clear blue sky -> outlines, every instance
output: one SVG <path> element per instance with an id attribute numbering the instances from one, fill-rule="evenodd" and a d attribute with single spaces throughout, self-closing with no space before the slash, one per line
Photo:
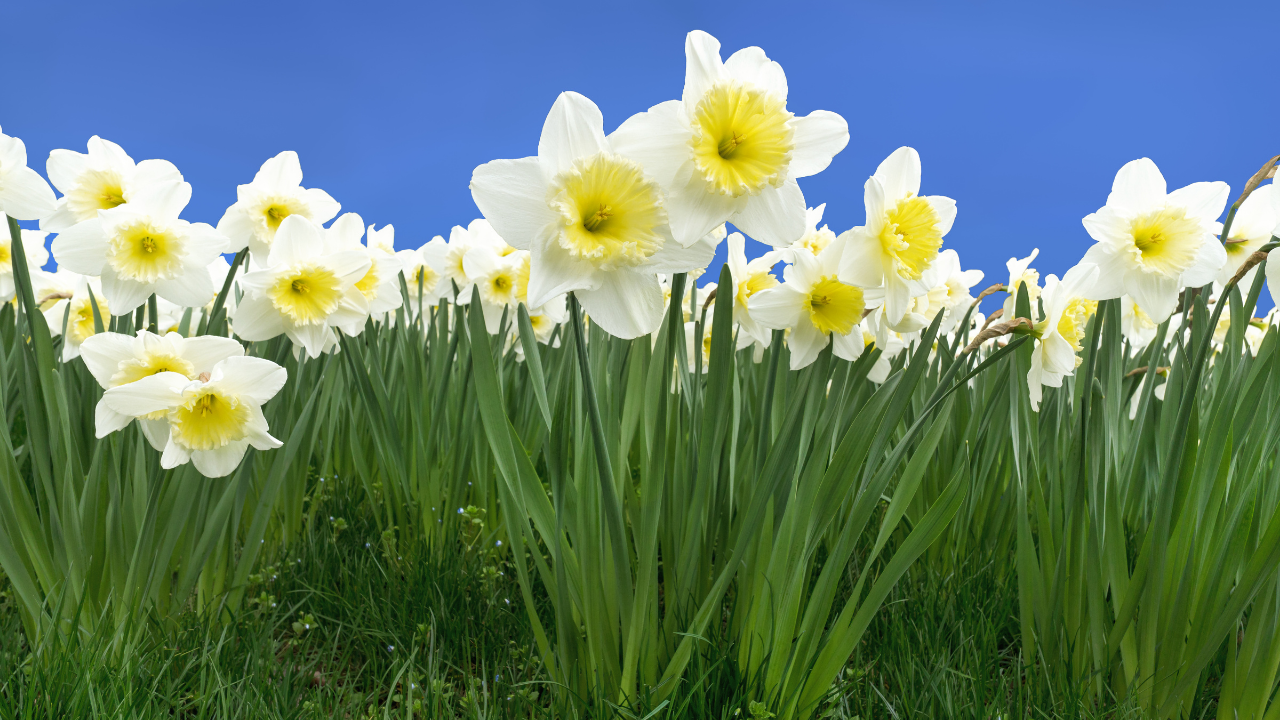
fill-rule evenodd
<path id="1" fill-rule="evenodd" d="M 557 4 L 189 1 L 84 3 L 20 0 L 6 6 L 0 65 L 6 69 L 0 118 L 5 133 L 23 138 L 35 168 L 56 148 L 83 149 L 93 133 L 119 143 L 136 159 L 171 159 L 195 188 L 185 219 L 215 223 L 264 160 L 286 148 L 300 152 L 307 187 L 321 187 L 368 222 L 396 225 L 398 247 L 415 246 L 479 215 L 467 190 L 471 170 L 486 160 L 534 155 L 541 124 L 558 92 L 576 89 L 601 106 L 609 132 L 631 114 L 682 93 L 685 32 L 698 27 L 718 37 L 727 53 L 759 44 L 788 74 L 791 111 L 833 110 L 847 118 L 852 139 L 828 170 L 801 183 L 809 204 L 828 203 L 826 220 L 837 233 L 863 221 L 862 184 L 881 159 L 900 145 L 913 145 L 923 155 L 923 192 L 955 197 L 960 213 L 946 243 L 993 282 L 1005 280 L 1004 260 L 1039 245 L 1041 273 L 1065 271 L 1091 243 L 1079 219 L 1103 205 L 1115 172 L 1126 161 L 1149 155 L 1174 187 L 1201 180 L 1226 180 L 1234 198 L 1246 179 L 1280 147 L 1280 2 L 1228 3 L 857 3 L 703 2 Z"/>

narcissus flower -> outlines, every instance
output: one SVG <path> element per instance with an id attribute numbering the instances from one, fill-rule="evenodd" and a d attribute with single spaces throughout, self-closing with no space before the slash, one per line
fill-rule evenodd
<path id="1" fill-rule="evenodd" d="M 516 251 L 494 229 L 490 222 L 482 217 L 472 221 L 466 228 L 455 226 L 451 230 L 444 261 L 445 281 L 444 295 L 452 296 L 453 286 L 457 287 L 457 304 L 468 304 L 472 295 L 472 278 L 467 274 L 464 259 L 473 248 L 483 248 L 499 256 L 506 256 Z"/>
<path id="2" fill-rule="evenodd" d="M 942 301 L 947 313 L 940 327 L 940 333 L 951 333 L 956 329 L 975 299 L 971 293 L 971 289 L 983 280 L 984 274 L 981 270 L 961 270 L 960 258 L 955 250 L 948 249 L 940 252 L 934 264 L 934 276 L 939 288 L 945 288 L 945 297 Z"/>
<path id="3" fill-rule="evenodd" d="M 1131 297 L 1127 295 L 1121 297 L 1121 328 L 1123 336 L 1130 342 L 1131 354 L 1135 354 L 1146 348 L 1154 338 L 1158 329 L 1158 324 L 1153 321 Z"/>
<path id="4" fill-rule="evenodd" d="M 75 276 L 74 287 L 69 297 L 60 297 L 43 311 L 52 336 L 63 335 L 65 322 L 65 334 L 63 338 L 62 361 L 67 362 L 79 356 L 81 343 L 96 333 L 94 305 L 105 328 L 110 319 L 110 309 L 103 297 L 101 286 L 98 279 L 85 276 Z M 57 294 L 66 294 L 63 289 Z M 64 274 L 63 283 L 67 279 Z M 38 296 L 37 303 L 42 299 Z"/>
<path id="5" fill-rule="evenodd" d="M 173 185 L 183 182 L 183 176 L 171 162 L 159 159 L 145 160 L 137 164 L 119 145 L 94 135 L 87 143 L 87 154 L 58 148 L 51 152 L 46 166 L 50 180 L 63 195 L 57 202 L 56 212 L 41 221 L 41 229 L 54 232 L 64 231 L 79 223 L 98 218 L 98 210 L 109 210 L 132 201 L 138 200 L 152 192 L 169 193 Z"/>
<path id="6" fill-rule="evenodd" d="M 184 307 L 202 307 L 214 292 L 207 267 L 227 247 L 227 239 L 208 224 L 188 222 L 177 217 L 190 201 L 191 187 L 187 182 L 174 181 L 161 188 L 157 187 L 130 202 L 111 209 L 97 211 L 97 217 L 77 224 L 57 236 L 52 243 L 53 254 L 60 265 L 83 274 L 101 276 L 104 298 L 116 315 L 132 312 L 153 293 Z"/>
<path id="7" fill-rule="evenodd" d="M 1217 283 L 1225 285 L 1252 254 L 1268 242 L 1280 226 L 1280 212 L 1276 211 L 1280 203 L 1280 189 L 1272 183 L 1255 189 L 1240 206 L 1233 220 L 1224 247 L 1228 258 L 1215 279 Z M 1248 273 L 1239 283 L 1242 293 L 1248 294 L 1256 268 Z"/>
<path id="8" fill-rule="evenodd" d="M 228 358 L 244 356 L 243 346 L 235 340 L 210 336 L 184 338 L 176 333 L 154 334 L 141 329 L 136 336 L 107 332 L 87 337 L 81 345 L 81 356 L 86 366 L 104 390 L 128 384 L 162 372 L 178 373 L 192 381 L 211 371 L 216 364 Z M 95 411 L 96 436 L 101 438 L 128 425 L 135 417 L 115 412 L 105 400 L 100 400 Z M 163 450 L 167 442 L 168 428 L 163 413 L 140 418 L 140 426 L 148 441 L 158 450 Z"/>
<path id="9" fill-rule="evenodd" d="M 672 240 L 661 188 L 638 162 L 616 152 L 604 135 L 602 114 L 593 102 L 571 91 L 558 97 L 544 125 L 537 156 L 514 160 L 496 160 L 476 168 L 471 183 L 473 198 L 499 235 L 512 246 L 532 252 L 527 304 L 538 307 L 557 295 L 573 291 L 593 322 L 610 334 L 627 340 L 654 331 L 661 323 L 663 302 L 657 274 L 695 270 L 700 253 L 686 249 Z M 714 227 L 714 223 L 696 236 L 695 241 Z"/>
<path id="10" fill-rule="evenodd" d="M 703 31 L 692 31 L 685 40 L 686 74 L 682 99 L 662 103 L 627 120 L 609 137 L 616 151 L 637 160 L 670 194 L 668 209 L 674 239 L 686 247 L 726 220 L 756 239 L 782 248 L 798 240 L 805 232 L 805 200 L 796 180 L 823 171 L 848 142 L 848 124 L 838 114 L 819 110 L 800 118 L 787 109 L 788 87 L 783 69 L 758 47 L 743 48 L 722 62 L 719 41 Z"/>
<path id="11" fill-rule="evenodd" d="M 728 254 L 727 259 L 733 283 L 731 289 L 734 303 L 733 318 L 740 328 L 737 346 L 741 349 L 754 343 L 767 348 L 771 339 L 771 332 L 757 323 L 750 311 L 750 300 L 756 293 L 777 286 L 779 282 L 771 270 L 775 265 L 791 255 L 792 250 L 775 250 L 766 253 L 762 256 L 748 261 L 745 254 L 745 237 L 740 233 L 733 233 L 728 238 Z"/>
<path id="12" fill-rule="evenodd" d="M 1045 317 L 1035 325 L 1033 332 L 1037 339 L 1037 344 L 1033 352 L 1028 377 L 1031 407 L 1038 412 L 1043 386 L 1061 387 L 1063 378 L 1072 375 L 1081 361 L 1079 356 L 1089 318 L 1096 312 L 1098 302 L 1087 299 L 1087 293 L 1095 281 L 1099 271 L 1095 266 L 1081 264 L 1069 270 L 1060 282 L 1054 274 L 1047 277 L 1043 294 Z"/>
<path id="13" fill-rule="evenodd" d="M 1034 248 L 1029 256 L 1021 259 L 1011 258 L 1005 263 L 1009 273 L 1009 279 L 1005 287 L 1008 294 L 1005 301 L 1003 308 L 1005 318 L 1013 318 L 1016 313 L 1016 303 L 1020 288 L 1025 287 L 1030 305 L 1031 314 L 1037 315 L 1039 311 L 1038 301 L 1041 295 L 1040 278 L 1039 272 L 1030 266 L 1038 255 L 1038 248 Z"/>
<path id="14" fill-rule="evenodd" d="M 16 292 L 13 258 L 12 238 L 9 230 L 7 216 L 0 211 L 0 286 L 0 302 L 7 302 L 14 299 Z M 39 271 L 48 260 L 49 254 L 43 243 L 49 233 L 24 229 L 19 233 L 29 273 L 33 274 Z"/>
<path id="15" fill-rule="evenodd" d="M 882 297 L 878 288 L 865 288 L 839 280 L 837 268 L 841 249 L 832 245 L 815 257 L 805 252 L 793 252 L 793 264 L 784 268 L 784 283 L 758 291 L 748 301 L 750 315 L 762 328 L 791 330 L 786 340 L 791 350 L 791 369 L 807 367 L 828 344 L 834 344 L 833 353 L 846 360 L 853 360 L 862 354 L 865 343 L 860 327 L 866 310 L 879 304 Z"/>
<path id="16" fill-rule="evenodd" d="M 866 225 L 854 228 L 841 235 L 845 243 L 840 278 L 851 284 L 869 287 L 883 285 L 885 314 L 890 325 L 898 325 L 910 308 L 911 299 L 926 293 L 934 286 L 934 279 L 928 275 L 957 213 L 955 200 L 940 196 L 920 196 L 921 165 L 918 153 L 913 148 L 901 147 L 884 160 L 864 186 Z"/>
<path id="17" fill-rule="evenodd" d="M 825 208 L 825 203 L 816 207 L 806 210 L 806 229 L 802 237 L 789 247 L 794 250 L 804 250 L 815 256 L 836 240 L 836 234 L 826 225 L 818 226 L 822 219 Z"/>
<path id="18" fill-rule="evenodd" d="M 527 251 L 515 251 L 503 256 L 491 246 L 475 245 L 468 250 L 463 261 L 466 274 L 473 286 L 478 291 L 487 327 L 490 333 L 497 333 L 505 310 L 508 324 L 514 323 L 516 308 L 523 298 L 527 298 L 527 289 L 530 272 L 530 257 Z"/>
<path id="19" fill-rule="evenodd" d="M 190 462 L 206 477 L 224 477 L 236 469 L 249 446 L 262 450 L 279 447 L 282 442 L 271 436 L 261 406 L 278 392 L 287 378 L 287 372 L 275 363 L 256 357 L 232 357 L 217 363 L 209 372 L 193 380 L 181 372 L 161 372 L 107 390 L 102 397 L 109 409 L 122 415 L 135 417 L 162 416 L 167 421 L 169 433 L 161 458 L 161 466 L 168 469 Z"/>
<path id="20" fill-rule="evenodd" d="M 264 163 L 250 184 L 238 186 L 236 203 L 229 207 L 218 224 L 218 228 L 230 241 L 228 252 L 236 252 L 247 247 L 254 262 L 260 265 L 266 262 L 273 241 L 284 219 L 296 214 L 321 225 L 337 215 L 341 205 L 322 190 L 301 188 L 303 177 L 297 152 L 284 151 Z"/>
<path id="21" fill-rule="evenodd" d="M 410 301 L 410 313 L 416 317 L 420 304 L 424 310 L 437 304 L 440 298 L 451 294 L 452 288 L 445 278 L 446 259 L 449 251 L 448 246 L 442 237 L 436 236 L 416 250 L 402 250 L 397 253 L 405 279 Z"/>
<path id="22" fill-rule="evenodd" d="M 361 244 L 361 237 L 365 235 L 363 220 L 356 213 L 346 213 L 338 218 L 325 232 L 325 253 L 349 251 L 366 254 L 370 266 L 342 300 L 344 311 L 338 314 L 343 320 L 333 323 L 348 336 L 358 335 L 364 330 L 366 320 L 371 317 L 378 321 L 401 305 L 403 299 L 399 284 L 402 261 L 391 251 L 394 228 L 388 226 L 378 233 L 369 225 L 369 245 Z"/>
<path id="23" fill-rule="evenodd" d="M 1227 201 L 1230 187 L 1224 182 L 1198 182 L 1168 193 L 1164 177 L 1151 159 L 1143 158 L 1128 163 L 1118 172 L 1105 206 L 1082 220 L 1085 228 L 1097 242 L 1085 255 L 1082 262 L 1099 267 L 1096 287 L 1089 289 L 1094 300 L 1112 299 L 1128 293 L 1156 323 L 1164 322 L 1175 309 L 1179 293 L 1186 287 L 1199 287 L 1212 281 L 1226 262 L 1227 252 L 1215 236 L 1222 229 L 1218 221 Z"/>
<path id="24" fill-rule="evenodd" d="M 262 268 L 245 274 L 239 282 L 245 291 L 232 319 L 237 336 L 250 341 L 261 341 L 285 334 L 297 345 L 302 346 L 311 357 L 318 357 L 334 339 L 332 328 L 353 322 L 363 323 L 365 317 L 360 310 L 342 301 L 370 269 L 371 263 L 367 251 L 329 247 L 323 228 L 301 216 L 290 216 L 281 223 Z"/>
<path id="25" fill-rule="evenodd" d="M 0 133 L 0 211 L 18 220 L 40 220 L 53 214 L 56 208 L 56 201 L 53 191 L 39 173 L 27 166 L 27 157 L 25 145 L 21 139 Z"/>

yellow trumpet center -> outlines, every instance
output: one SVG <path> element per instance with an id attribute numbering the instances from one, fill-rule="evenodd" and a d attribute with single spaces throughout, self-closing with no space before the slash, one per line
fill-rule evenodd
<path id="1" fill-rule="evenodd" d="M 66 197 L 68 208 L 80 221 L 96 217 L 97 211 L 114 208 L 126 202 L 123 179 L 119 173 L 113 170 L 90 169 L 83 172 L 78 179 L 78 184 Z"/>
<path id="2" fill-rule="evenodd" d="M 374 299 L 377 295 L 377 289 L 381 279 L 376 258 L 370 257 L 371 262 L 369 270 L 366 273 L 355 285 L 356 289 L 369 299 Z"/>
<path id="3" fill-rule="evenodd" d="M 747 273 L 745 278 L 737 283 L 736 302 L 741 307 L 746 307 L 750 297 L 762 290 L 779 285 L 778 281 L 774 275 L 766 270 Z"/>
<path id="4" fill-rule="evenodd" d="M 892 260 L 893 270 L 903 279 L 919 279 L 937 256 L 943 242 L 942 235 L 938 227 L 939 218 L 927 200 L 918 196 L 910 196 L 900 200 L 888 210 L 879 237 L 883 253 Z"/>
<path id="5" fill-rule="evenodd" d="M 321 324 L 334 312 L 343 296 L 338 279 L 329 269 L 318 265 L 309 265 L 296 268 L 282 275 L 268 289 L 267 294 L 276 309 L 298 325 Z"/>
<path id="6" fill-rule="evenodd" d="M 311 219 L 312 215 L 309 205 L 301 198 L 288 195 L 275 195 L 261 198 L 257 204 L 256 209 L 250 211 L 250 217 L 256 227 L 256 234 L 259 240 L 269 243 L 273 240 L 276 232 L 285 218 L 295 214 Z"/>
<path id="7" fill-rule="evenodd" d="M 191 396 L 185 403 L 170 411 L 169 420 L 175 440 L 181 445 L 192 450 L 213 450 L 247 437 L 247 427 L 252 419 L 251 408 L 234 396 L 222 393 L 215 389 L 204 388 Z"/>
<path id="8" fill-rule="evenodd" d="M 1084 336 L 1089 317 L 1093 315 L 1097 307 L 1097 302 L 1091 301 L 1081 298 L 1073 298 L 1064 310 L 1058 322 L 1057 328 L 1059 335 L 1065 339 L 1077 353 L 1083 348 L 1081 342 Z"/>
<path id="9" fill-rule="evenodd" d="M 66 333 L 75 345 L 79 345 L 86 339 L 96 333 L 93 309 L 93 305 L 88 297 L 71 301 L 68 316 Z M 110 321 L 109 311 L 105 300 L 95 296 L 99 316 L 104 324 Z"/>
<path id="10" fill-rule="evenodd" d="M 11 242 L 7 238 L 4 242 L 0 242 L 0 267 L 8 269 L 12 267 Z"/>
<path id="11" fill-rule="evenodd" d="M 736 82 L 721 82 L 705 93 L 695 108 L 692 125 L 693 133 L 690 140 L 696 168 L 714 191 L 738 197 L 747 194 L 757 194 L 768 185 L 780 186 L 785 180 L 794 148 L 794 133 L 790 124 L 793 114 L 786 110 L 784 101 L 763 90 Z"/>
<path id="12" fill-rule="evenodd" d="M 864 294 L 860 288 L 840 282 L 835 276 L 824 276 L 814 284 L 804 299 L 803 305 L 811 322 L 820 332 L 846 335 L 861 321 L 865 306 Z"/>
<path id="13" fill-rule="evenodd" d="M 796 247 L 802 248 L 808 251 L 811 255 L 817 256 L 836 239 L 835 233 L 825 226 L 820 229 L 811 229 L 796 243 Z"/>
<path id="14" fill-rule="evenodd" d="M 602 269 L 639 265 L 663 246 L 663 230 L 667 224 L 667 215 L 661 203 L 661 193 L 657 184 L 646 178 L 640 166 L 633 161 L 614 155 L 602 153 L 575 161 L 572 168 L 557 176 L 552 185 L 550 206 L 558 215 L 558 245 L 575 258 L 588 261 Z"/>
<path id="15" fill-rule="evenodd" d="M 174 354 L 165 352 L 148 353 L 143 358 L 131 358 L 121 362 L 116 372 L 112 377 L 110 381 L 112 387 L 130 383 L 163 372 L 175 372 L 193 379 L 196 375 L 194 366 L 184 358 Z"/>
<path id="16" fill-rule="evenodd" d="M 158 280 L 176 278 L 183 272 L 182 261 L 185 254 L 185 238 L 173 229 L 148 220 L 138 220 L 117 227 L 109 242 L 107 257 L 108 263 L 120 277 L 143 283 L 152 283 Z"/>
<path id="17" fill-rule="evenodd" d="M 1165 208 L 1133 218 L 1130 222 L 1130 231 L 1133 241 L 1133 254 L 1142 270 L 1169 276 L 1179 275 L 1193 264 L 1200 248 L 1204 232 L 1198 220 L 1187 216 L 1184 208 Z"/>

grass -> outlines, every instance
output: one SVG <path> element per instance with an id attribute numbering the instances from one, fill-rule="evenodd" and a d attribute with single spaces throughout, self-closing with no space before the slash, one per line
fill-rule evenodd
<path id="1" fill-rule="evenodd" d="M 341 488 L 323 504 L 292 550 L 252 576 L 247 609 L 226 626 L 213 631 L 192 612 L 181 614 L 178 630 L 113 657 L 108 639 L 90 637 L 62 646 L 51 632 L 47 646 L 30 648 L 8 589 L 0 600 L 0 716 L 30 718 L 103 717 L 136 718 L 551 718 L 547 678 L 538 661 L 528 617 L 518 603 L 519 586 L 483 521 L 452 542 L 453 552 L 434 552 L 424 543 L 383 536 L 350 488 Z M 821 718 L 1138 718 L 1133 707 L 1093 705 L 1083 687 L 1079 697 L 1056 697 L 1020 659 L 1016 579 L 974 559 L 957 565 L 978 571 L 943 577 L 920 567 L 896 586 L 841 675 L 838 687 Z M 704 640 L 690 665 L 686 686 L 665 704 L 614 709 L 614 718 L 765 718 L 767 713 L 751 707 L 753 679 L 742 677 L 723 623 L 718 623 Z"/>

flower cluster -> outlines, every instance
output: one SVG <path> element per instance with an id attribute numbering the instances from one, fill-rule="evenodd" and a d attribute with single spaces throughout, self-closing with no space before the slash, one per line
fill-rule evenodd
<path id="1" fill-rule="evenodd" d="M 519 356 L 518 307 L 525 307 L 538 342 L 553 343 L 571 292 L 593 324 L 619 339 L 655 334 L 671 302 L 684 303 L 689 362 L 710 355 L 710 325 L 695 315 L 713 302 L 732 303 L 734 346 L 760 357 L 774 343 L 784 343 L 792 370 L 807 367 L 827 348 L 845 361 L 878 350 L 869 378 L 884 382 L 897 355 L 935 321 L 957 340 L 1003 316 L 997 328 L 1035 338 L 1028 381 L 1032 405 L 1038 407 L 1043 386 L 1059 387 L 1079 363 L 1087 326 L 1100 301 L 1121 298 L 1125 335 L 1135 351 L 1151 342 L 1157 327 L 1177 312 L 1182 288 L 1226 283 L 1278 230 L 1280 195 L 1271 183 L 1247 195 L 1226 232 L 1220 221 L 1230 189 L 1222 182 L 1196 183 L 1171 192 L 1153 161 L 1143 158 L 1121 168 L 1104 206 L 1082 220 L 1095 243 L 1061 279 L 1032 269 L 1037 252 L 1010 262 L 1004 307 L 985 318 L 972 294 L 983 273 L 963 269 L 956 250 L 942 247 L 957 217 L 954 199 L 923 193 L 921 156 L 909 146 L 894 151 L 870 174 L 863 187 L 864 223 L 838 234 L 821 224 L 825 205 L 809 208 L 797 180 L 822 172 L 850 140 L 842 117 L 821 109 L 800 117 L 788 108 L 788 83 L 782 67 L 753 46 L 722 59 L 718 40 L 696 30 L 685 39 L 686 73 L 680 96 L 628 118 L 607 135 L 601 109 L 583 95 L 566 91 L 552 103 L 534 156 L 490 161 L 474 169 L 469 188 L 483 216 L 412 249 L 395 250 L 393 226 L 376 229 L 318 188 L 305 188 L 298 154 L 287 150 L 266 161 L 215 226 L 181 218 L 193 191 L 172 162 L 134 160 L 118 145 L 94 136 L 84 153 L 55 149 L 45 165 L 54 189 L 28 164 L 23 141 L 0 134 L 0 212 L 41 226 L 0 245 L 0 300 L 14 299 L 19 249 L 38 304 L 68 363 L 79 356 L 105 390 L 96 418 L 99 436 L 137 422 L 168 468 L 190 461 L 206 476 L 232 473 L 248 447 L 275 448 L 261 409 L 286 381 L 283 367 L 245 354 L 246 344 L 286 336 L 297 355 L 315 359 L 373 324 L 432 323 L 441 301 L 479 306 L 490 333 L 503 333 Z M 725 242 L 732 287 L 688 287 L 684 298 L 671 298 L 672 275 L 700 276 Z M 137 336 L 112 332 L 116 318 L 134 314 Z M 727 223 L 773 249 L 748 259 L 745 237 Z M 1017 297 L 1025 291 L 1031 317 L 1019 317 Z M 51 251 L 58 270 L 44 271 Z M 1266 271 L 1280 281 L 1280 262 Z"/>

